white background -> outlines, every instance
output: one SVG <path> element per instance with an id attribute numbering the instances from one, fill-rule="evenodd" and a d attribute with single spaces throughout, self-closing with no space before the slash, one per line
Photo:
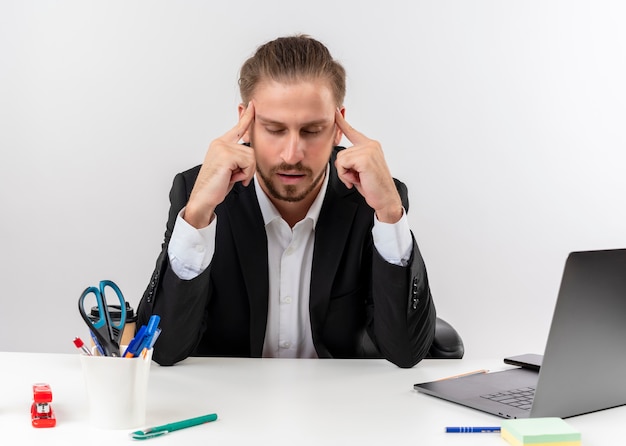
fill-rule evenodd
<path id="1" fill-rule="evenodd" d="M 238 69 L 260 44 L 281 35 L 305 32 L 323 41 L 348 70 L 347 119 L 357 129 L 381 142 L 394 175 L 409 184 L 411 203 L 409 219 L 425 259 L 439 315 L 453 324 L 464 338 L 467 358 L 495 357 L 543 350 L 565 260 L 569 251 L 626 247 L 625 161 L 626 137 L 626 3 L 619 1 L 397 1 L 183 1 L 0 0 L 0 195 L 1 273 L 0 351 L 73 352 L 72 337 L 87 334 L 76 307 L 81 290 L 106 278 L 116 281 L 130 303 L 136 306 L 148 282 L 160 248 L 169 204 L 167 196 L 174 174 L 201 162 L 209 142 L 236 124 Z"/>

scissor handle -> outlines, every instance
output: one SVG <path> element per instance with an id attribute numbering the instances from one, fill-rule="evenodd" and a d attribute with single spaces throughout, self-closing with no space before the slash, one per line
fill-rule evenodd
<path id="1" fill-rule="evenodd" d="M 118 323 L 114 323 L 113 319 L 108 314 L 109 322 L 114 331 L 118 331 L 114 334 L 118 342 L 121 337 L 125 325 L 126 319 L 126 303 L 122 293 L 118 286 L 112 281 L 107 280 L 102 280 L 99 285 L 103 303 L 105 304 L 107 315 L 108 313 L 108 304 L 105 295 L 105 287 L 109 287 L 114 290 L 118 299 L 120 303 L 120 317 Z"/>
<path id="2" fill-rule="evenodd" d="M 106 318 L 103 313 L 100 309 L 104 306 L 101 295 L 100 290 L 97 288 L 92 286 L 85 289 L 80 296 L 78 302 L 78 308 L 82 318 L 84 319 L 87 324 L 97 330 L 103 327 L 106 323 Z M 96 304 L 99 310 L 98 316 L 99 315 L 97 320 L 91 319 L 89 310 L 85 306 L 85 298 L 90 294 L 94 294 L 96 300 Z"/>
<path id="3" fill-rule="evenodd" d="M 115 356 L 117 348 L 119 356 L 119 346 L 115 347 L 112 328 L 109 322 L 110 319 L 99 288 L 92 286 L 85 289 L 80 296 L 78 302 L 79 313 L 87 325 L 102 354 L 108 356 Z M 85 298 L 90 294 L 94 294 L 95 297 L 99 315 L 97 320 L 92 319 L 88 310 L 85 306 Z"/>
<path id="4" fill-rule="evenodd" d="M 79 298 L 78 303 L 79 311 L 99 345 L 103 349 L 103 353 L 108 356 L 119 356 L 119 341 L 122 334 L 126 319 L 126 307 L 124 298 L 118 286 L 113 282 L 109 280 L 102 280 L 99 285 L 99 289 L 93 286 L 85 289 Z M 105 289 L 107 286 L 113 288 L 121 305 L 120 311 L 121 311 L 119 323 L 114 323 L 109 313 L 107 301 L 105 295 Z M 98 310 L 98 320 L 93 320 L 89 315 L 89 313 L 85 307 L 85 297 L 93 292 L 95 297 Z"/>

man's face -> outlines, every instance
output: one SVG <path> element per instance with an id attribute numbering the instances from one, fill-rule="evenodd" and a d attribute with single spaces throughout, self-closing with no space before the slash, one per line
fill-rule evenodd
<path id="1" fill-rule="evenodd" d="M 312 201 L 321 186 L 325 171 L 333 146 L 339 143 L 342 135 L 335 125 L 334 115 L 336 107 L 332 93 L 326 82 L 319 80 L 287 84 L 270 81 L 262 81 L 255 90 L 254 95 L 255 118 L 249 130 L 249 139 L 256 156 L 256 166 L 261 186 L 273 201 L 278 200 L 290 202 Z M 245 110 L 240 105 L 240 115 Z"/>

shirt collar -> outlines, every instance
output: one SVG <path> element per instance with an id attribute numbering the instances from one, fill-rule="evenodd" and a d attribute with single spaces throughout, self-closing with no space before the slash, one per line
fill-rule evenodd
<path id="1" fill-rule="evenodd" d="M 276 218 L 282 218 L 280 214 L 261 187 L 255 174 L 254 176 L 255 190 L 262 214 L 265 227 Z M 313 224 L 313 228 L 315 228 L 321 209 L 324 198 L 327 190 L 329 178 L 329 166 L 327 165 L 322 185 L 317 196 L 312 204 L 303 220 L 311 219 Z"/>

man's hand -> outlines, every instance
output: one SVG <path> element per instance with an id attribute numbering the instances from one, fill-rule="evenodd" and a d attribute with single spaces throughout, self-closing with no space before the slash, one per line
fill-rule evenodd
<path id="1" fill-rule="evenodd" d="M 339 178 L 348 188 L 356 187 L 358 191 L 365 199 L 369 206 L 373 208 L 379 221 L 387 223 L 396 223 L 403 215 L 402 203 L 391 174 L 385 161 L 383 152 L 380 143 L 370 139 L 349 125 L 338 109 L 335 114 L 335 120 L 336 124 L 353 146 L 339 152 L 335 163 Z"/>
<path id="2" fill-rule="evenodd" d="M 223 201 L 236 182 L 242 181 L 245 186 L 249 184 L 256 170 L 255 154 L 252 148 L 241 144 L 240 141 L 246 133 L 254 120 L 254 107 L 251 101 L 246 110 L 241 116 L 237 125 L 223 135 L 212 142 L 209 147 L 187 204 L 183 218 L 192 226 L 199 229 L 205 227 L 213 220 L 215 207 Z"/>

